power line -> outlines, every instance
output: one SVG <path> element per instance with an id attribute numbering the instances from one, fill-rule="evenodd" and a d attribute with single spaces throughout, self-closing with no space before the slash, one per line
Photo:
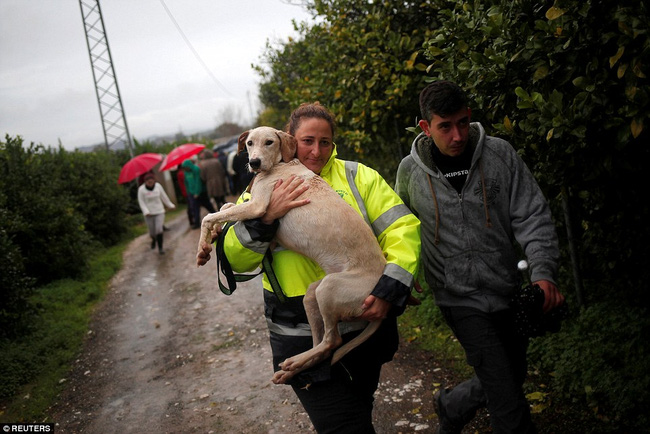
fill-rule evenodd
<path id="1" fill-rule="evenodd" d="M 220 87 L 227 95 L 233 96 L 228 90 L 214 75 L 202 59 L 182 30 L 180 26 L 167 6 L 163 0 L 159 0 L 168 15 L 172 21 L 185 42 L 204 69 L 212 79 L 218 87 Z"/>

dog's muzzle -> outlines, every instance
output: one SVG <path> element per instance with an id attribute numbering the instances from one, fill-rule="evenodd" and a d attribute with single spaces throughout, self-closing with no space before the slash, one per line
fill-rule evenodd
<path id="1" fill-rule="evenodd" d="M 250 159 L 249 162 L 249 166 L 254 170 L 259 170 L 261 166 L 261 159 L 257 158 L 253 159 Z"/>

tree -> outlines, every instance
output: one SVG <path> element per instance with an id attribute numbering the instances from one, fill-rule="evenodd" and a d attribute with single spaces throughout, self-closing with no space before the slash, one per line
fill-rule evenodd
<path id="1" fill-rule="evenodd" d="M 301 37 L 274 48 L 268 43 L 265 58 L 267 67 L 256 67 L 262 77 L 260 99 L 265 108 L 258 123 L 283 128 L 291 111 L 303 102 L 319 101 L 330 109 L 336 116 L 339 127 L 336 141 L 341 157 L 361 160 L 379 170 L 389 180 L 393 179 L 399 162 L 410 150 L 410 137 L 406 137 L 405 126 L 415 124 L 412 114 L 418 112 L 417 96 L 424 81 L 424 65 L 419 63 L 420 56 L 418 49 L 428 37 L 437 20 L 436 10 L 419 1 L 376 1 L 371 3 L 363 0 L 329 0 L 309 2 L 309 10 L 317 19 L 311 27 L 304 23 L 295 26 Z"/>

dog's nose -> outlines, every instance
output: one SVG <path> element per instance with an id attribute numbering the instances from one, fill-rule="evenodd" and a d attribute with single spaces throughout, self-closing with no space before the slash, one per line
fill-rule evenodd
<path id="1" fill-rule="evenodd" d="M 251 168 L 256 170 L 260 168 L 261 164 L 261 159 L 257 158 L 255 158 L 249 160 L 249 164 Z"/>

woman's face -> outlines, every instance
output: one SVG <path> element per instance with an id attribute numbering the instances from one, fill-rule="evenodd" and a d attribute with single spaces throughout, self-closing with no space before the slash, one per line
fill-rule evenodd
<path id="1" fill-rule="evenodd" d="M 333 150 L 333 134 L 330 125 L 325 119 L 317 118 L 304 118 L 300 120 L 299 125 L 294 134 L 297 141 L 297 157 L 302 163 L 316 174 L 320 174 L 322 169 L 329 159 Z"/>
<path id="2" fill-rule="evenodd" d="M 149 178 L 145 180 L 145 184 L 150 188 L 154 186 L 156 182 L 155 178 Z"/>

